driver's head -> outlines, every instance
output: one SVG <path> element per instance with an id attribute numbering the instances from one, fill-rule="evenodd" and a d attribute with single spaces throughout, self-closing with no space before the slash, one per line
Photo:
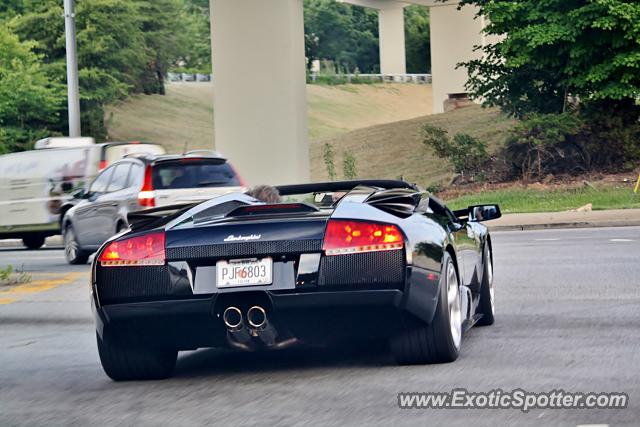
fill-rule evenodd
<path id="1" fill-rule="evenodd" d="M 274 187 L 266 185 L 260 185 L 252 188 L 246 192 L 246 194 L 256 199 L 266 203 L 281 203 L 281 198 L 278 190 Z"/>

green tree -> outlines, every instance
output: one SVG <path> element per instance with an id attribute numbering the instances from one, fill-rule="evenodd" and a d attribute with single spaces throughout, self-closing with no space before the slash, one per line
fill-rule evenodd
<path id="1" fill-rule="evenodd" d="M 12 16 L 16 14 L 21 13 L 24 9 L 24 0 L 4 0 L 0 5 L 0 17 L 5 16 Z"/>
<path id="2" fill-rule="evenodd" d="M 336 2 L 332 0 L 304 0 L 305 12 L 306 51 L 309 60 L 324 59 L 334 61 L 341 71 L 353 71 L 357 68 L 362 72 L 375 72 L 379 70 L 378 46 L 378 24 L 376 11 L 369 9 Z"/>
<path id="3" fill-rule="evenodd" d="M 406 56 L 406 67 L 408 73 L 428 73 L 431 69 L 430 44 L 430 29 L 429 12 L 428 8 L 418 5 L 412 5 L 405 8 L 405 34 Z"/>
<path id="4" fill-rule="evenodd" d="M 582 104 L 603 102 L 636 109 L 636 101 L 640 96 L 640 3 L 634 0 L 544 0 L 540 1 L 482 0 L 462 0 L 461 5 L 469 4 L 479 7 L 479 13 L 488 19 L 487 35 L 496 37 L 498 41 L 483 48 L 483 58 L 464 63 L 471 73 L 468 87 L 476 98 L 484 98 L 489 105 L 497 105 L 513 115 L 521 117 L 531 112 L 544 113 L 556 113 L 565 111 L 570 100 L 579 99 Z"/>
<path id="5" fill-rule="evenodd" d="M 106 138 L 106 129 L 104 125 L 104 106 L 124 98 L 131 93 L 164 93 L 164 76 L 169 67 L 181 57 L 180 37 L 184 32 L 179 16 L 184 6 L 183 0 L 76 0 L 76 25 L 83 134 L 93 136 L 100 140 Z M 23 13 L 12 18 L 9 24 L 22 39 L 34 41 L 35 52 L 39 54 L 45 70 L 51 81 L 66 84 L 64 24 L 62 2 L 57 0 L 25 0 Z M 62 105 L 60 118 L 54 131 L 66 133 L 66 105 Z"/>
<path id="6" fill-rule="evenodd" d="M 59 117 L 58 113 L 61 103 L 64 102 L 63 88 L 54 82 L 50 81 L 39 61 L 39 57 L 33 50 L 34 44 L 30 42 L 21 42 L 18 37 L 4 24 L 0 24 L 0 153 L 23 150 L 28 148 L 35 139 L 45 136 L 49 133 L 49 128 L 55 125 Z"/>
<path id="7" fill-rule="evenodd" d="M 357 69 L 364 73 L 380 72 L 378 15 L 376 10 L 338 2 L 334 0 L 305 0 L 305 42 L 307 58 L 311 61 L 315 59 L 331 60 L 343 71 L 353 71 Z M 427 72 L 430 68 L 429 22 L 428 9 L 422 6 L 410 6 L 405 9 L 405 31 L 407 62 L 408 72 Z"/>
<path id="8" fill-rule="evenodd" d="M 211 35 L 209 5 L 209 0 L 186 0 L 181 12 L 181 19 L 184 23 L 185 27 L 185 33 L 181 41 L 181 53 L 175 65 L 183 65 L 190 69 L 205 73 L 211 73 Z"/>
<path id="9" fill-rule="evenodd" d="M 169 69 L 181 55 L 183 47 L 187 40 L 185 36 L 187 27 L 184 19 L 191 16 L 182 14 L 185 5 L 182 0 L 134 0 L 135 12 L 139 17 L 140 23 L 148 60 L 145 71 L 141 80 L 141 89 L 145 94 L 157 93 L 164 94 L 164 77 Z"/>

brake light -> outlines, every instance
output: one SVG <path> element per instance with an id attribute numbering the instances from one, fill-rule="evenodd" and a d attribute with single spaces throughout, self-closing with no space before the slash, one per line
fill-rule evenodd
<path id="1" fill-rule="evenodd" d="M 101 253 L 98 259 L 102 267 L 133 266 L 140 266 L 165 265 L 165 236 L 164 232 L 156 232 L 148 234 L 111 242 L 107 246 Z"/>
<path id="2" fill-rule="evenodd" d="M 145 170 L 144 180 L 142 188 L 138 195 L 138 200 L 140 205 L 146 207 L 155 207 L 155 193 L 153 185 L 152 176 L 152 166 L 147 166 Z"/>
<path id="3" fill-rule="evenodd" d="M 108 161 L 106 160 L 101 160 L 99 164 L 99 171 L 101 171 L 107 167 L 108 165 Z"/>
<path id="4" fill-rule="evenodd" d="M 404 238 L 401 232 L 395 225 L 366 222 L 362 221 L 340 220 L 330 220 L 326 227 L 323 249 L 326 255 L 337 255 L 351 253 L 392 250 L 404 248 Z"/>

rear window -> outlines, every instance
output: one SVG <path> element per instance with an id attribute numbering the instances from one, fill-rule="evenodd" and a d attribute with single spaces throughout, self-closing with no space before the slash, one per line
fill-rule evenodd
<path id="1" fill-rule="evenodd" d="M 160 190 L 165 189 L 195 188 L 241 186 L 238 176 L 228 163 L 196 161 L 191 160 L 188 162 L 180 162 L 162 163 L 156 164 L 153 168 L 153 181 L 154 189 Z"/>
<path id="2" fill-rule="evenodd" d="M 154 144 L 136 143 L 134 144 L 122 144 L 107 146 L 106 151 L 105 159 L 109 165 L 110 164 L 130 154 L 139 154 L 143 153 L 153 155 L 159 155 L 166 154 L 166 150 L 160 145 Z"/>

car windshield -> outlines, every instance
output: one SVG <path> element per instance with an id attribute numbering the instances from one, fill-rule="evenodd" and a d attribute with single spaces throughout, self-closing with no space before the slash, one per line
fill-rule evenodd
<path id="1" fill-rule="evenodd" d="M 188 163 L 184 161 L 158 164 L 153 167 L 153 180 L 154 188 L 159 190 L 166 189 L 198 188 L 209 187 L 218 187 L 241 186 L 239 179 L 233 168 L 228 163 L 224 162 L 196 161 L 190 160 Z"/>

